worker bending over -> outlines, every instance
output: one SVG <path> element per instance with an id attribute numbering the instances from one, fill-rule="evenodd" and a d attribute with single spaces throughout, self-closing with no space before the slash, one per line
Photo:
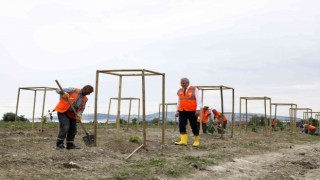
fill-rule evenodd
<path id="1" fill-rule="evenodd" d="M 212 112 L 214 117 L 214 121 L 215 119 L 218 123 L 219 127 L 222 127 L 223 129 L 224 130 L 222 131 L 223 133 L 226 128 L 227 123 L 227 119 L 225 115 L 224 115 L 222 119 L 222 113 L 218 111 L 215 109 L 212 110 Z"/>
<path id="2" fill-rule="evenodd" d="M 59 103 L 56 105 L 55 110 L 57 113 L 60 127 L 59 132 L 57 139 L 56 144 L 57 149 L 65 149 L 64 143 L 65 138 L 66 140 L 67 149 L 79 149 L 74 143 L 74 139 L 77 132 L 77 128 L 76 123 L 81 122 L 82 118 L 82 114 L 84 110 L 86 105 L 87 99 L 86 95 L 90 95 L 93 91 L 93 87 L 89 85 L 85 85 L 82 89 L 74 88 L 69 88 L 63 89 L 64 93 L 58 89 L 56 92 L 61 95 Z M 68 102 L 68 99 L 76 110 L 77 114 L 74 113 Z"/>
<path id="3" fill-rule="evenodd" d="M 201 122 L 200 118 L 201 116 L 202 118 L 202 129 L 204 134 L 208 133 L 207 132 L 207 124 L 209 121 L 210 118 L 211 120 L 211 112 L 208 106 L 204 106 L 201 112 L 201 115 L 197 117 L 199 118 L 197 120 L 198 128 L 200 131 L 200 120 Z"/>

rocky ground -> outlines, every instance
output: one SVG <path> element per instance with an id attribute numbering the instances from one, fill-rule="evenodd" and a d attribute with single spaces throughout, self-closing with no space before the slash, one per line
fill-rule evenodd
<path id="1" fill-rule="evenodd" d="M 79 127 L 75 143 L 82 149 L 74 150 L 56 150 L 55 141 L 58 129 L 53 127 L 47 128 L 41 133 L 28 129 L 12 130 L 5 128 L 0 128 L 0 179 L 278 179 L 319 179 L 320 175 L 319 167 L 320 143 L 320 137 L 284 131 L 276 131 L 270 136 L 266 136 L 261 132 L 240 133 L 236 129 L 233 139 L 228 133 L 222 140 L 218 134 L 200 136 L 201 145 L 197 148 L 192 147 L 193 137 L 189 137 L 189 146 L 176 146 L 173 142 L 179 139 L 178 131 L 172 128 L 165 130 L 166 136 L 165 146 L 161 146 L 161 129 L 156 127 L 147 129 L 147 147 L 139 150 L 126 160 L 130 154 L 141 145 L 128 141 L 133 134 L 142 137 L 142 129 L 121 129 L 118 137 L 114 128 L 99 128 L 98 147 L 87 147 L 81 139 L 85 135 Z"/>

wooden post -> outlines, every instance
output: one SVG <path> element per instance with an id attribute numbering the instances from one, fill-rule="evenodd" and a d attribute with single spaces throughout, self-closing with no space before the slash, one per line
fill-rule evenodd
<path id="1" fill-rule="evenodd" d="M 34 131 L 34 120 L 35 112 L 36 98 L 37 90 L 35 90 L 34 93 L 34 100 L 33 109 L 32 122 L 32 134 Z"/>
<path id="2" fill-rule="evenodd" d="M 143 123 L 142 121 L 143 125 L 143 147 L 146 148 L 146 119 L 145 104 L 145 72 L 146 71 L 142 70 L 142 117 L 143 115 L 142 119 Z"/>
<path id="3" fill-rule="evenodd" d="M 200 109 L 200 118 L 199 116 L 200 120 L 200 125 L 199 130 L 199 134 L 203 134 L 202 131 L 203 131 L 202 128 L 203 114 L 204 109 L 202 106 Z"/>
<path id="4" fill-rule="evenodd" d="M 98 99 L 98 95 L 99 79 L 99 70 L 97 70 L 96 73 L 95 91 L 95 98 L 94 113 L 94 145 L 96 148 L 97 144 L 97 126 L 98 122 L 97 117 L 97 109 Z"/>
<path id="5" fill-rule="evenodd" d="M 248 105 L 247 106 L 248 99 L 245 99 L 246 101 L 245 100 L 246 104 L 246 116 L 245 129 L 246 133 L 247 131 L 247 127 L 248 113 L 248 109 L 247 111 L 248 107 L 247 109 Z"/>
<path id="6" fill-rule="evenodd" d="M 234 104 L 235 106 L 234 101 L 234 89 L 232 89 L 232 125 L 231 134 L 231 138 L 233 138 L 234 124 L 235 115 L 234 112 Z"/>
<path id="7" fill-rule="evenodd" d="M 277 120 L 277 103 L 275 106 L 275 120 Z"/>
<path id="8" fill-rule="evenodd" d="M 109 103 L 108 112 L 106 124 L 106 128 L 108 128 L 109 123 L 109 119 L 111 106 L 112 99 L 110 97 Z"/>
<path id="9" fill-rule="evenodd" d="M 18 109 L 19 103 L 20 91 L 20 87 L 18 90 L 17 100 L 16 107 L 16 111 L 14 125 L 14 131 L 16 129 L 16 125 L 18 118 Z"/>
<path id="10" fill-rule="evenodd" d="M 121 100 L 122 80 L 122 76 L 119 76 L 119 85 L 118 96 L 118 100 L 117 113 L 116 124 L 117 128 L 116 133 L 116 137 L 119 138 L 120 134 L 120 114 L 121 102 L 120 98 Z"/>
<path id="11" fill-rule="evenodd" d="M 203 132 L 202 128 L 203 118 L 202 114 L 203 110 L 203 108 L 202 108 L 200 110 L 200 123 L 199 134 L 204 134 L 201 132 Z M 201 90 L 201 97 L 202 107 L 203 107 L 204 106 L 203 101 L 204 94 L 204 90 Z"/>
<path id="12" fill-rule="evenodd" d="M 166 106 L 166 116 L 164 119 L 165 114 L 164 110 L 165 110 L 163 106 L 162 109 L 162 120 L 163 118 L 162 123 L 162 144 L 164 147 L 165 141 L 165 131 L 167 116 L 167 107 L 169 106 Z M 162 74 L 162 103 L 164 106 L 165 102 L 165 74 Z"/>
<path id="13" fill-rule="evenodd" d="M 130 122 L 131 108 L 131 104 L 132 100 L 130 98 L 129 103 L 129 111 L 127 123 L 127 130 L 128 132 Z"/>
<path id="14" fill-rule="evenodd" d="M 241 134 L 241 130 L 242 126 L 241 127 L 242 121 L 242 114 L 241 110 L 242 106 L 241 108 L 242 99 L 240 96 L 240 104 L 239 109 L 240 113 L 239 111 L 240 116 L 239 125 L 240 134 Z"/>
<path id="15" fill-rule="evenodd" d="M 267 122 L 266 109 L 266 96 L 264 96 L 264 108 L 265 112 L 264 119 L 264 132 L 266 136 L 267 134 Z"/>
<path id="16" fill-rule="evenodd" d="M 41 123 L 41 127 L 40 131 L 43 132 L 43 127 L 45 122 L 44 121 L 44 111 L 45 107 L 46 93 L 46 87 L 44 90 L 43 104 L 42 108 Z"/>
<path id="17" fill-rule="evenodd" d="M 137 128 L 138 130 L 140 119 L 140 100 L 139 98 L 138 105 L 138 115 L 137 124 Z"/>
<path id="18" fill-rule="evenodd" d="M 159 107 L 158 120 L 158 127 L 160 127 L 160 118 L 161 106 L 162 104 L 160 102 Z"/>
<path id="19" fill-rule="evenodd" d="M 272 111 L 271 98 L 269 100 L 270 104 L 269 105 L 270 113 L 270 117 L 269 124 L 270 122 L 269 126 L 270 132 L 270 136 L 272 133 L 272 126 L 271 122 L 272 118 Z M 276 121 L 276 120 L 275 119 L 275 121 Z"/>
<path id="20" fill-rule="evenodd" d="M 224 119 L 224 111 L 223 96 L 223 90 L 222 86 L 223 88 L 222 84 L 220 87 L 220 91 L 221 103 L 221 111 L 222 115 L 221 124 L 221 138 L 223 138 L 223 134 L 225 133 L 225 128 L 224 130 L 223 125 L 224 121 L 223 123 Z"/>

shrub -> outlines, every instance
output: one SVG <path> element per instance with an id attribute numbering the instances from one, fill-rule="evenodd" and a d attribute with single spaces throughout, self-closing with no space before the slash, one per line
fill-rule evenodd
<path id="1" fill-rule="evenodd" d="M 8 112 L 4 114 L 2 120 L 6 122 L 11 122 L 15 121 L 16 114 L 11 112 Z M 29 120 L 25 118 L 24 115 L 22 115 L 18 117 L 17 120 L 18 121 L 20 121 L 25 122 Z"/>

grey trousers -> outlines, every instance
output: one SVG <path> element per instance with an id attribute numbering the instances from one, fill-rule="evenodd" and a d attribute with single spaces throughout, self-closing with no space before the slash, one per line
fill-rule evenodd
<path id="1" fill-rule="evenodd" d="M 66 113 L 60 113 L 58 112 L 57 114 L 58 116 L 60 128 L 59 133 L 57 139 L 57 145 L 59 144 L 63 144 L 65 139 L 66 139 L 66 143 L 73 143 L 74 141 L 75 136 L 77 132 L 77 129 L 76 120 L 69 117 L 68 117 Z"/>

